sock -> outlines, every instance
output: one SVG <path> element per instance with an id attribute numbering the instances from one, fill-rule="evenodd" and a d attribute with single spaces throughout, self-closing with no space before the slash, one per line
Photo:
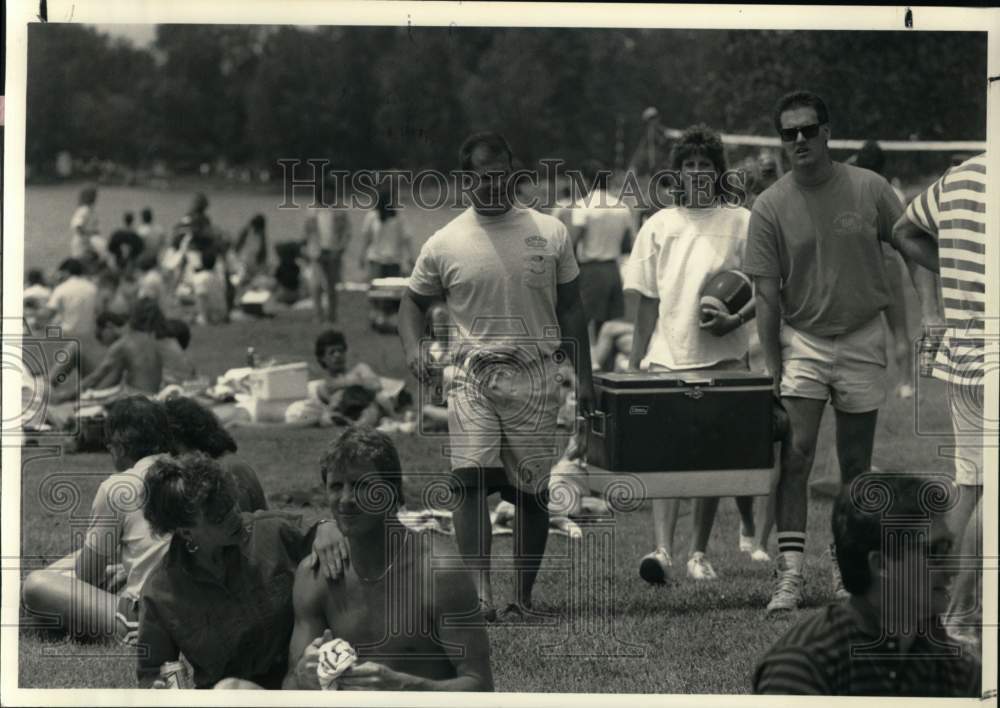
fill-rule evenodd
<path id="1" fill-rule="evenodd" d="M 801 572 L 803 563 L 805 536 L 805 532 L 779 532 L 777 535 L 779 554 L 784 557 L 787 569 Z"/>

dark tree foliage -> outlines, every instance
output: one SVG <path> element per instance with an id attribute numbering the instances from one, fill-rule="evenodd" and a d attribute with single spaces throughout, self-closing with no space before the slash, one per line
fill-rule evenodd
<path id="1" fill-rule="evenodd" d="M 56 155 L 65 149 L 80 159 L 107 159 L 138 168 L 159 160 L 182 172 L 221 159 L 233 165 L 273 168 L 279 158 L 326 158 L 337 168 L 452 168 L 463 134 L 480 128 L 504 131 L 522 163 L 529 165 L 544 157 L 562 157 L 572 164 L 594 157 L 610 164 L 629 157 L 642 132 L 639 116 L 646 105 L 658 106 L 665 125 L 681 128 L 699 121 L 730 132 L 772 135 L 771 108 L 780 94 L 802 86 L 819 92 L 830 105 L 834 137 L 901 139 L 977 140 L 985 138 L 986 33 L 578 29 L 529 29 L 160 25 L 153 45 L 146 50 L 75 24 L 30 25 L 27 160 L 39 172 L 51 170 Z"/>

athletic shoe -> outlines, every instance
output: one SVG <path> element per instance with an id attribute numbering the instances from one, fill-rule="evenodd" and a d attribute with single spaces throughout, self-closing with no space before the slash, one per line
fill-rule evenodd
<path id="1" fill-rule="evenodd" d="M 753 536 L 744 536 L 741 531 L 739 538 L 738 547 L 740 552 L 747 553 L 752 553 L 754 546 L 754 540 Z"/>
<path id="2" fill-rule="evenodd" d="M 784 557 L 779 556 L 778 563 L 778 581 L 777 586 L 766 608 L 768 614 L 797 609 L 802 601 L 804 579 L 801 570 L 787 568 Z"/>
<path id="3" fill-rule="evenodd" d="M 840 600 L 849 599 L 851 595 L 849 591 L 845 588 L 839 565 L 836 558 L 834 547 L 831 545 L 829 550 L 832 562 L 831 574 L 832 586 L 835 599 Z"/>
<path id="4" fill-rule="evenodd" d="M 758 546 L 753 549 L 750 554 L 751 560 L 755 562 L 770 562 L 771 558 L 764 548 Z"/>
<path id="5" fill-rule="evenodd" d="M 664 584 L 668 581 L 672 564 L 672 557 L 662 548 L 657 548 L 654 552 L 650 553 L 641 560 L 639 571 L 640 577 L 647 582 L 653 584 Z"/>
<path id="6" fill-rule="evenodd" d="M 695 552 L 689 559 L 687 565 L 687 572 L 688 576 L 698 581 L 711 580 L 717 579 L 717 575 L 711 565 L 702 552 Z"/>

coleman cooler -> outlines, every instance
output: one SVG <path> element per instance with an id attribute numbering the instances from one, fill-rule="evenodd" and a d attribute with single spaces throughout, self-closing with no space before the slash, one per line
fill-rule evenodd
<path id="1" fill-rule="evenodd" d="M 638 372 L 623 373 L 594 373 L 595 409 L 588 431 L 588 462 L 606 470 L 618 472 L 654 472 L 732 470 L 770 468 L 774 465 L 772 403 L 772 380 L 769 376 L 746 372 Z"/>

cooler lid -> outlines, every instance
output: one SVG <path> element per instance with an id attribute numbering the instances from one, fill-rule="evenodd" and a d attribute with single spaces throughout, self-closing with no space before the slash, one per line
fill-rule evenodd
<path id="1" fill-rule="evenodd" d="M 724 386 L 751 387 L 772 385 L 771 377 L 760 373 L 735 371 L 699 371 L 677 372 L 655 371 L 631 371 L 629 372 L 594 372 L 593 379 L 595 386 L 600 386 L 606 389 L 662 388 L 682 388 L 696 385 L 717 387 Z"/>

